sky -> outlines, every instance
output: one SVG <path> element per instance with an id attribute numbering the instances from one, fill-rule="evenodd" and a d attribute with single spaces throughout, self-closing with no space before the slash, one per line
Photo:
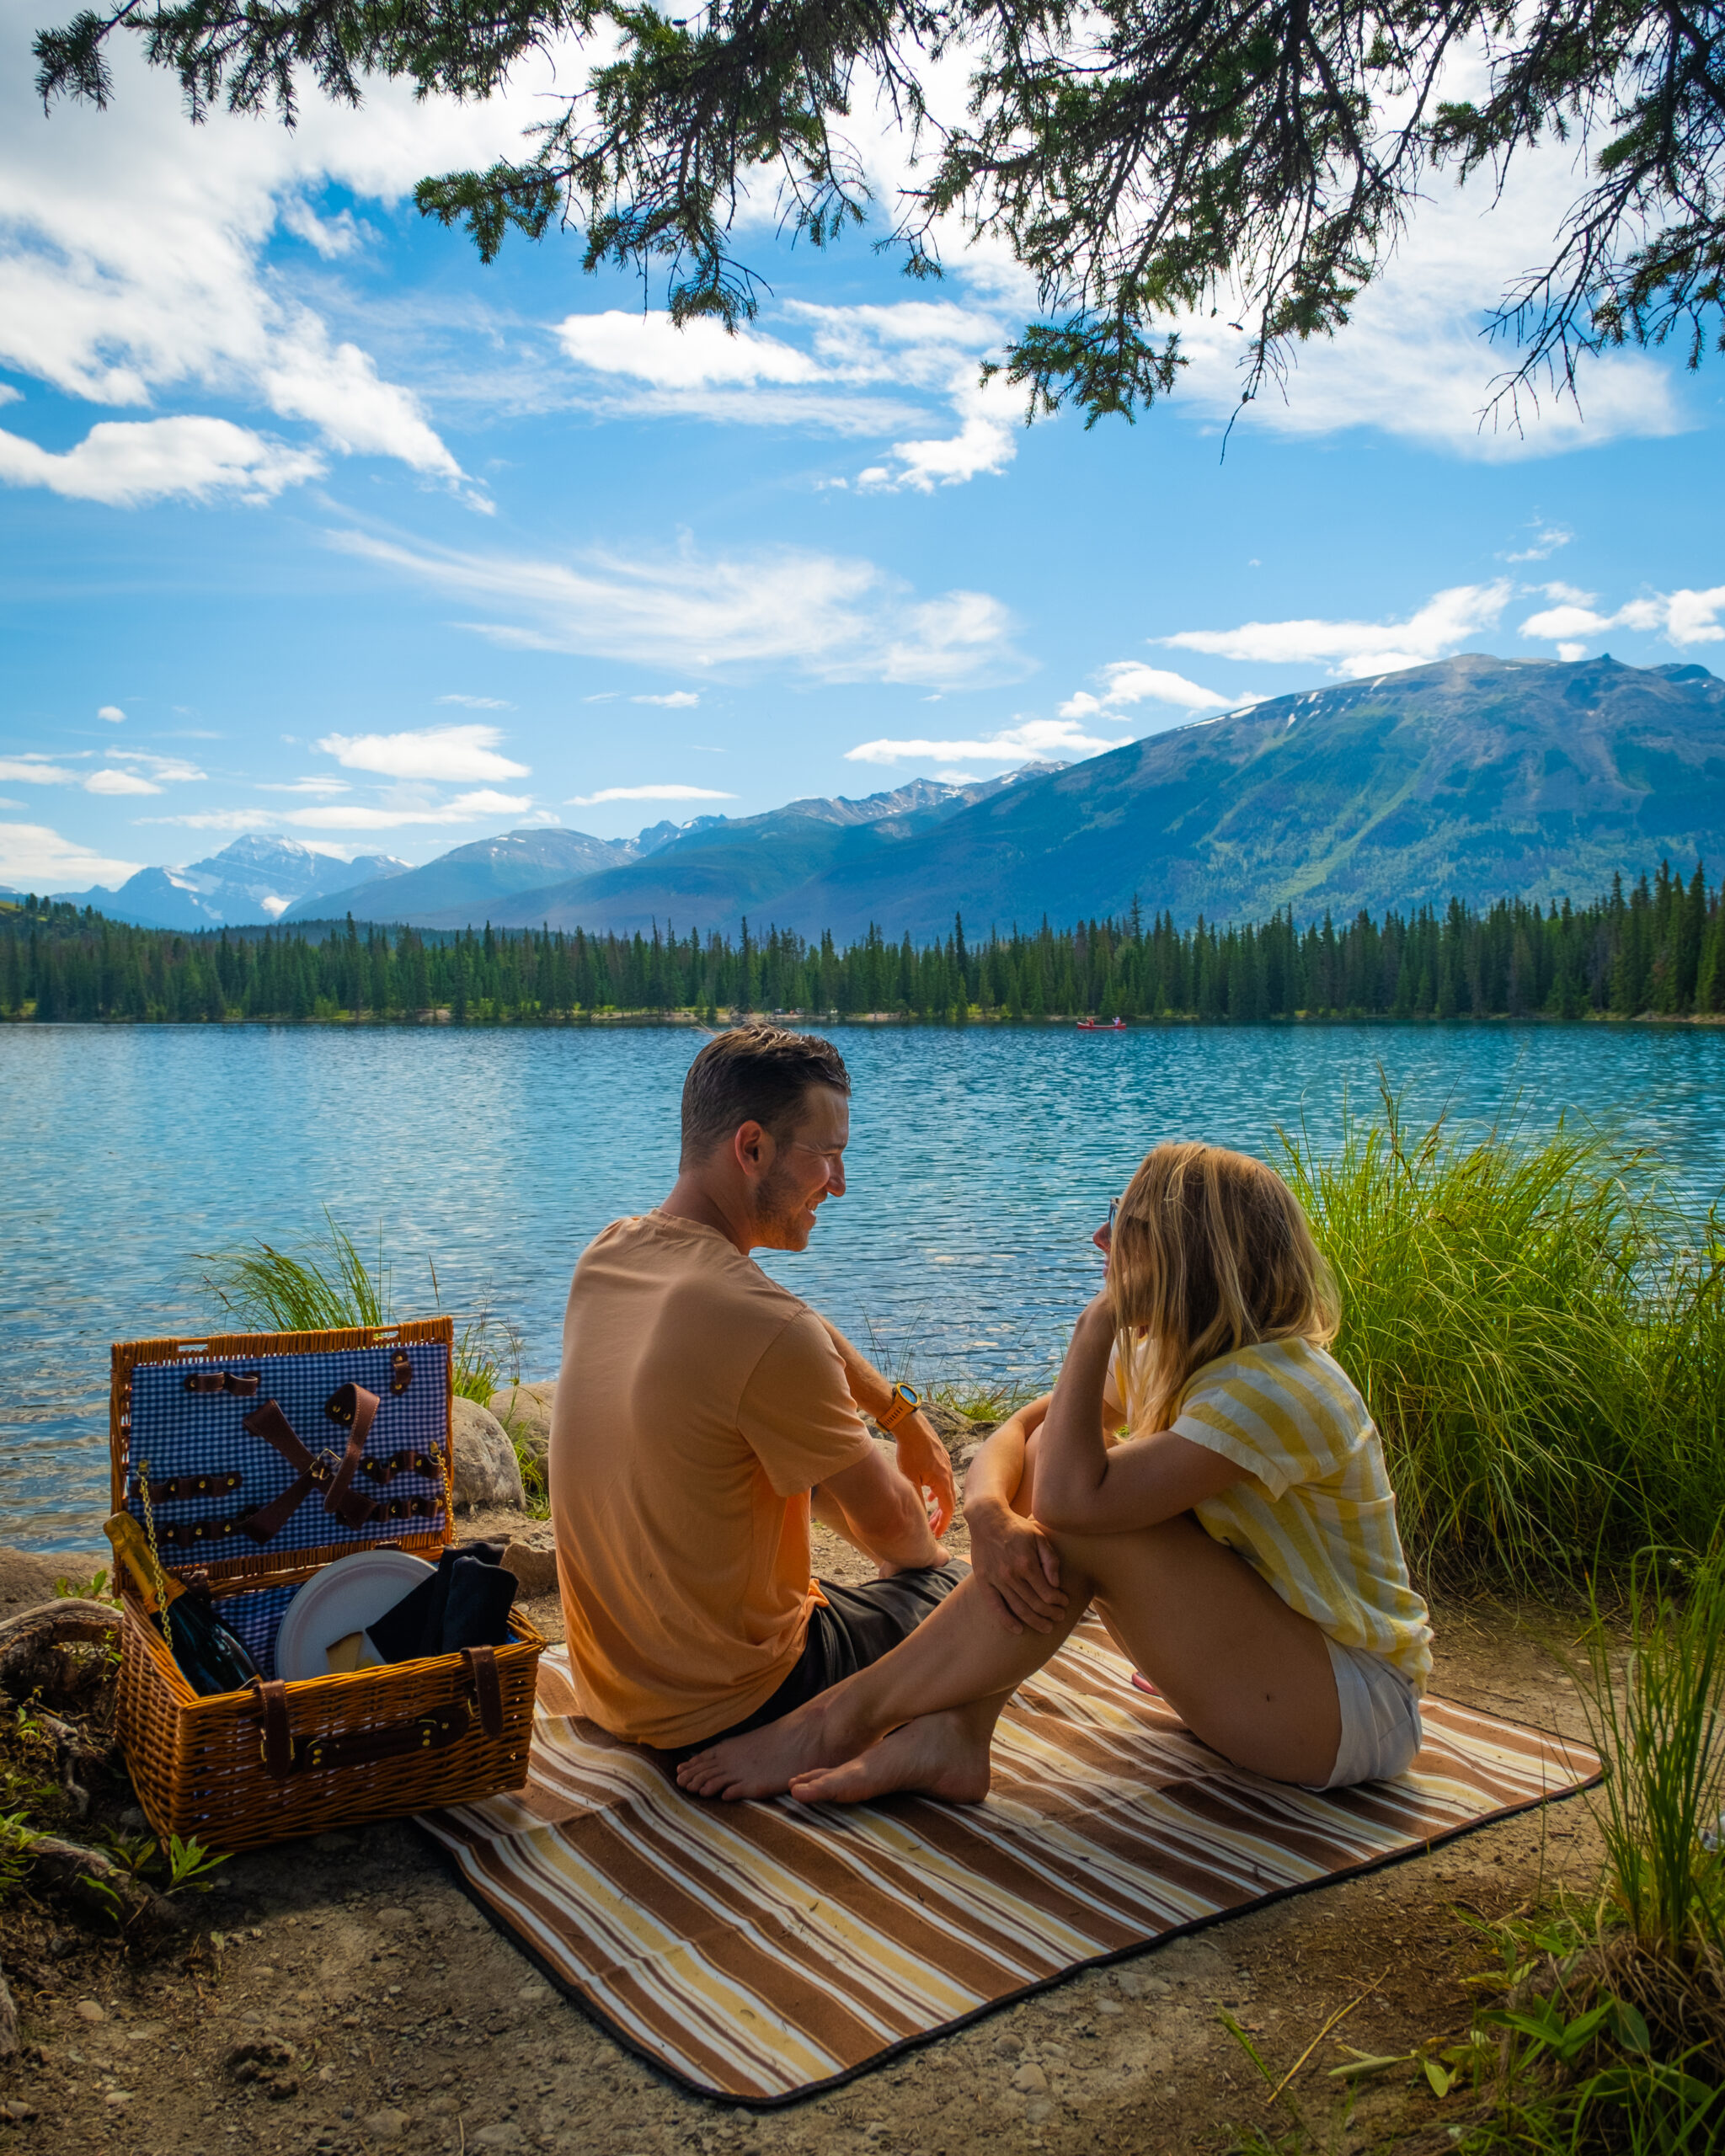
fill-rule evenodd
<path id="1" fill-rule="evenodd" d="M 740 244 L 764 280 L 759 318 L 741 334 L 670 326 L 661 290 L 581 271 L 578 237 L 510 243 L 494 265 L 412 208 L 416 179 L 510 153 L 555 92 L 542 61 L 488 104 L 423 104 L 387 85 L 352 113 L 307 93 L 298 128 L 222 115 L 194 130 L 172 84 L 124 50 L 106 113 L 33 100 L 30 36 L 72 11 L 49 0 L 0 0 L 0 885 L 43 891 L 116 885 L 141 867 L 205 858 L 243 833 L 281 834 L 328 854 L 425 860 L 469 841 L 538 823 L 621 837 L 654 822 L 1081 758 L 1249 701 L 1480 649 L 1526 658 L 1725 664 L 1725 360 L 1690 375 L 1672 354 L 1616 353 L 1583 367 L 1578 407 L 1546 397 L 1519 430 L 1481 419 L 1504 357 L 1480 335 L 1487 308 L 1544 250 L 1573 186 L 1573 150 L 1543 152 L 1500 200 L 1441 181 L 1340 338 L 1301 349 L 1283 396 L 1267 392 L 1223 439 L 1239 392 L 1239 339 L 1217 318 L 1187 325 L 1191 363 L 1173 397 L 1132 425 L 1062 416 L 1026 426 L 1021 394 L 979 376 L 1033 303 L 1010 259 L 948 235 L 945 279 L 913 285 L 876 250 L 909 151 L 884 123 L 858 123 L 858 148 L 887 214 L 825 251 L 788 245 L 757 205 Z"/>

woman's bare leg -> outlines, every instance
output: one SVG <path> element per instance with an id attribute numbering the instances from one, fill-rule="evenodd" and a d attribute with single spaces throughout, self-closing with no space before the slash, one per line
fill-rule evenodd
<path id="1" fill-rule="evenodd" d="M 917 1628 L 880 1660 L 766 1727 L 722 1741 L 692 1758 L 677 1769 L 678 1785 L 692 1795 L 740 1799 L 782 1794 L 806 1774 L 851 1762 L 890 1732 L 903 1737 L 901 1726 L 927 1721 L 932 1726 L 895 1748 L 895 1767 L 919 1779 L 892 1780 L 881 1787 L 918 1787 L 963 1801 L 966 1792 L 986 1795 L 988 1740 L 1001 1708 L 1018 1684 L 1047 1662 L 1077 1621 L 1089 1599 L 1088 1582 L 1062 1564 L 1062 1582 L 1071 1599 L 1052 1633 L 1006 1631 L 975 1576 L 965 1578 Z"/>
<path id="2" fill-rule="evenodd" d="M 1283 1781 L 1321 1785 L 1332 1771 L 1340 1741 L 1340 1712 L 1332 1669 L 1322 1630 L 1289 1607 L 1246 1562 L 1183 1516 L 1151 1529 L 1107 1537 L 1057 1537 L 1063 1577 L 1087 1578 L 1109 1630 L 1197 1737 L 1236 1764 Z M 889 1669 L 911 1641 L 849 1683 L 859 1689 L 847 1706 L 850 1726 L 891 1731 L 835 1767 L 809 1769 L 791 1777 L 791 1793 L 807 1801 L 857 1801 L 902 1788 L 973 1801 L 987 1794 L 987 1748 L 1006 1694 L 954 1710 L 938 1689 L 924 1697 L 924 1714 L 893 1727 L 927 1678 L 922 1668 Z M 937 1687 L 965 1683 L 999 1631 L 958 1648 L 956 1622 L 927 1647 L 943 1661 Z M 1007 1644 L 1033 1650 L 1014 1658 L 1025 1677 L 1047 1660 L 1059 1641 L 1029 1633 Z M 824 1740 L 841 1742 L 842 1720 L 824 1725 Z"/>
<path id="3" fill-rule="evenodd" d="M 1055 1538 L 1063 1561 L 1085 1567 L 1092 1577 L 1098 1612 L 1115 1641 L 1152 1682 L 1195 1736 L 1238 1765 L 1290 1783 L 1322 1784 L 1332 1769 L 1340 1740 L 1340 1710 L 1325 1636 L 1316 1625 L 1292 1609 L 1252 1567 L 1185 1515 L 1150 1529 L 1114 1536 Z"/>

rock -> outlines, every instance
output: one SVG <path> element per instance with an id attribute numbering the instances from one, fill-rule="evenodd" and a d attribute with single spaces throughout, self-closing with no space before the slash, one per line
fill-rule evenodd
<path id="1" fill-rule="evenodd" d="M 1042 2067 L 1032 2062 L 1027 2062 L 1017 2068 L 1012 2078 L 1012 2088 L 1027 2095 L 1041 2095 L 1046 2092 L 1049 2085 L 1047 2077 Z"/>
<path id="2" fill-rule="evenodd" d="M 267 2033 L 243 2040 L 228 2052 L 223 2063 L 228 2071 L 241 2084 L 257 2084 L 272 2100 L 280 2100 L 297 2095 L 300 2084 L 291 2069 L 297 2056 L 294 2044 L 279 2035 Z"/>
<path id="3" fill-rule="evenodd" d="M 24 2100 L 14 2098 L 6 2100 L 0 2107 L 7 2118 L 15 2123 L 23 2123 L 35 2119 L 38 2116 L 35 2109 Z"/>
<path id="4" fill-rule="evenodd" d="M 19 2045 L 16 2008 L 3 1974 L 0 1974 L 0 2061 L 10 2059 L 17 2053 Z"/>
<path id="5" fill-rule="evenodd" d="M 1024 2047 L 1024 2041 L 1021 2035 L 1008 2031 L 996 2038 L 993 2048 L 996 2055 L 1004 2057 L 1017 2057 L 1022 2056 Z"/>
<path id="6" fill-rule="evenodd" d="M 387 1931 L 404 1929 L 413 1924 L 412 1913 L 404 1908 L 392 1906 L 380 1908 L 377 1913 L 375 1920 L 380 1929 Z"/>
<path id="7" fill-rule="evenodd" d="M 492 1395 L 488 1407 L 523 1450 L 541 1466 L 542 1474 L 548 1450 L 552 1410 L 556 1380 L 510 1387 Z"/>
<path id="8" fill-rule="evenodd" d="M 402 2138 L 409 2122 L 406 2115 L 397 2109 L 385 2108 L 367 2116 L 362 2122 L 363 2130 L 372 2140 L 383 2143 L 392 2143 Z"/>
<path id="9" fill-rule="evenodd" d="M 470 2137 L 474 2146 L 502 2150 L 514 2149 L 521 2145 L 521 2131 L 513 2121 L 505 2121 L 480 2129 Z"/>
<path id="10" fill-rule="evenodd" d="M 521 1598 L 530 1599 L 555 1593 L 559 1590 L 555 1548 L 540 1548 L 512 1540 L 506 1547 L 502 1562 L 504 1569 L 516 1575 Z"/>
<path id="11" fill-rule="evenodd" d="M 0 1617 L 9 1616 L 56 1598 L 58 1581 L 63 1578 L 82 1584 L 87 1583 L 106 1565 L 106 1557 L 83 1552 L 38 1553 L 0 1548 Z"/>
<path id="12" fill-rule="evenodd" d="M 99 2025 L 105 2021 L 107 2017 L 104 2010 L 99 2004 L 92 1999 L 78 2001 L 74 2010 L 80 2019 L 90 2025 Z"/>
<path id="13" fill-rule="evenodd" d="M 510 1438 L 495 1416 L 475 1401 L 458 1396 L 453 1401 L 453 1435 L 455 1453 L 454 1496 L 457 1511 L 480 1506 L 525 1510 L 525 1496 L 520 1467 Z"/>

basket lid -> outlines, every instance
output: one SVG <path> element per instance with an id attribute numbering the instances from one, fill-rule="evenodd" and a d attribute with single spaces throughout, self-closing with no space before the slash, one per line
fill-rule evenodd
<path id="1" fill-rule="evenodd" d="M 162 1561 L 168 1571 L 206 1570 L 212 1580 L 302 1574 L 355 1549 L 384 1544 L 433 1554 L 450 1541 L 452 1492 L 452 1321 L 441 1319 L 317 1334 L 248 1334 L 115 1344 L 110 1417 L 112 1505 L 145 1520 L 144 1472 Z"/>

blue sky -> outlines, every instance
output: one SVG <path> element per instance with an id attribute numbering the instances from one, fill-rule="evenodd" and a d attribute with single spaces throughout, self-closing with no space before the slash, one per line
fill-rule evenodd
<path id="1" fill-rule="evenodd" d="M 1567 151 L 1539 161 L 1499 207 L 1441 187 L 1343 338 L 1301 355 L 1284 401 L 1261 402 L 1221 449 L 1239 355 L 1220 321 L 1189 326 L 1193 364 L 1173 400 L 1139 423 L 1023 422 L 1017 395 L 976 377 L 1028 304 L 1008 261 L 952 245 L 942 286 L 911 285 L 854 237 L 825 254 L 780 244 L 764 215 L 744 240 L 772 286 L 749 333 L 677 334 L 628 280 L 583 278 L 574 238 L 513 245 L 494 267 L 411 211 L 414 179 L 510 149 L 545 85 L 526 77 L 491 108 L 419 107 L 387 90 L 354 115 L 308 100 L 299 131 L 225 119 L 190 130 L 170 86 L 124 57 L 109 114 L 34 106 L 27 45 L 52 0 L 0 0 L 0 885 L 70 889 L 211 853 L 242 831 L 278 831 L 325 851 L 423 858 L 535 820 L 621 835 L 668 814 L 749 814 L 804 793 L 866 793 L 921 774 L 990 776 L 1032 757 L 1077 757 L 1248 699 L 1479 648 L 1524 656 L 1718 662 L 1725 640 L 1725 365 L 1689 376 L 1664 355 L 1615 355 L 1583 372 L 1581 414 L 1548 400 L 1521 435 L 1477 424 L 1498 360 L 1478 339 L 1482 307 L 1542 249 L 1569 186 Z M 862 152 L 885 196 L 905 170 L 903 144 L 863 126 Z"/>

